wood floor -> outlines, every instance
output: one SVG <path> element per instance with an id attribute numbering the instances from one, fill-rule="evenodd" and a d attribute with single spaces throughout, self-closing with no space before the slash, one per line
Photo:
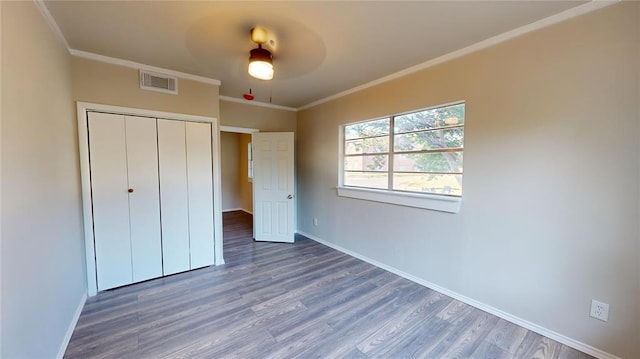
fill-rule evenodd
<path id="1" fill-rule="evenodd" d="M 197 270 L 104 292 L 87 300 L 66 352 L 65 358 L 517 358 L 592 358 L 587 355 L 477 309 L 303 237 L 297 237 L 295 245 L 254 242 L 251 236 L 251 216 L 242 212 L 224 214 L 225 265 Z"/>

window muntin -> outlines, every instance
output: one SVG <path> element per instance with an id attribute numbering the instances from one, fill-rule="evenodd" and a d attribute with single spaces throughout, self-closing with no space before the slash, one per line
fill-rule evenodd
<path id="1" fill-rule="evenodd" d="M 465 104 L 459 103 L 374 120 L 345 125 L 343 147 L 343 185 L 346 186 L 461 197 L 462 190 Z"/>

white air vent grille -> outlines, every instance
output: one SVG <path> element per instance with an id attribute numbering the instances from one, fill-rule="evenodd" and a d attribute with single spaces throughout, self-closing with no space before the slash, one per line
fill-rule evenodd
<path id="1" fill-rule="evenodd" d="M 176 94 L 178 93 L 177 86 L 177 78 L 169 76 L 162 74 L 156 73 L 140 70 L 140 88 L 143 89 L 157 91 L 167 93 Z"/>

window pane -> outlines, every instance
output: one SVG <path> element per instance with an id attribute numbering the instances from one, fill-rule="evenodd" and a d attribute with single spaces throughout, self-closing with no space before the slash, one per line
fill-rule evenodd
<path id="1" fill-rule="evenodd" d="M 376 155 L 374 156 L 355 156 L 345 157 L 345 171 L 388 171 L 388 155 Z"/>
<path id="2" fill-rule="evenodd" d="M 247 154 L 248 162 L 248 178 L 251 179 L 253 178 L 253 163 L 252 148 L 252 144 L 250 141 L 248 144 L 248 150 Z"/>
<path id="3" fill-rule="evenodd" d="M 345 126 L 345 139 L 347 140 L 366 137 L 372 137 L 382 135 L 389 135 L 390 125 L 390 121 L 389 117 L 384 119 L 364 122 Z"/>
<path id="4" fill-rule="evenodd" d="M 396 190 L 416 192 L 427 193 L 440 194 L 458 196 L 462 196 L 462 175 L 442 174 L 399 173 L 394 173 L 393 182 L 393 189 Z"/>
<path id="5" fill-rule="evenodd" d="M 362 139 L 349 140 L 345 141 L 345 153 L 348 154 L 376 153 L 384 153 L 389 152 L 389 136 L 384 136 L 382 137 L 377 137 Z"/>
<path id="6" fill-rule="evenodd" d="M 394 171 L 407 172 L 444 172 L 448 173 L 453 172 L 463 172 L 463 151 L 458 152 L 446 152 L 424 153 L 398 154 L 394 156 Z"/>
<path id="7" fill-rule="evenodd" d="M 414 132 L 394 136 L 394 151 L 414 151 L 440 149 L 451 148 L 463 148 L 464 128 L 454 128 L 452 129 L 437 130 L 422 132 Z"/>
<path id="8" fill-rule="evenodd" d="M 402 133 L 436 128 L 448 126 L 460 125 L 464 125 L 465 109 L 464 104 L 459 104 L 438 108 L 397 116 L 394 118 L 394 133 Z"/>
<path id="9" fill-rule="evenodd" d="M 388 187 L 388 175 L 386 172 L 382 173 L 350 172 L 344 172 L 344 185 L 349 186 L 366 187 L 370 188 L 387 189 Z"/>

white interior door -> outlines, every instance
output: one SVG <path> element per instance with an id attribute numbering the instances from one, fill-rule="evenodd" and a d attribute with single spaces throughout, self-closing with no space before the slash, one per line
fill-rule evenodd
<path id="1" fill-rule="evenodd" d="M 185 122 L 158 119 L 157 125 L 158 131 L 158 150 L 160 185 L 162 241 L 162 247 L 164 270 L 164 276 L 188 270 L 190 269 L 189 224 L 187 174 Z"/>
<path id="2" fill-rule="evenodd" d="M 132 282 L 132 268 L 129 215 L 125 117 L 118 115 L 92 112 L 88 114 L 88 125 L 90 152 L 91 186 L 96 267 L 98 290 L 103 290 L 128 284 Z"/>
<path id="3" fill-rule="evenodd" d="M 213 188 L 212 147 L 212 140 L 211 123 L 186 122 L 186 142 L 187 164 L 189 230 L 190 258 L 190 269 L 198 268 L 214 264 L 214 241 Z"/>
<path id="4" fill-rule="evenodd" d="M 133 276 L 133 282 L 138 282 L 162 276 L 162 250 L 161 246 L 159 188 L 156 119 L 144 117 L 125 116 L 129 203 L 130 233 Z"/>
<path id="5" fill-rule="evenodd" d="M 253 185 L 254 207 L 254 237 L 256 241 L 294 242 L 294 206 L 295 202 L 294 183 L 294 138 L 293 133 L 252 133 L 254 169 Z"/>

